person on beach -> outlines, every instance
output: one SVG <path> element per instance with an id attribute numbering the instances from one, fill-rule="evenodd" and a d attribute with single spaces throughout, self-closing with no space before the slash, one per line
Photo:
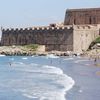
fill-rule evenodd
<path id="1" fill-rule="evenodd" d="M 97 60 L 97 58 L 95 58 L 94 61 L 95 63 Z"/>
<path id="2" fill-rule="evenodd" d="M 10 67 L 11 66 L 11 62 L 9 62 Z"/>

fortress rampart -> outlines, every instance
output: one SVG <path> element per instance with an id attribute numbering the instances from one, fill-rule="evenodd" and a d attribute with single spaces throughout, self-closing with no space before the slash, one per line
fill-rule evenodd
<path id="1" fill-rule="evenodd" d="M 70 39 L 72 39 L 73 27 L 71 26 L 64 26 L 62 27 L 35 27 L 31 28 L 19 29 L 6 29 L 8 30 L 3 29 L 2 31 L 3 33 L 1 43 L 3 45 L 18 45 L 33 44 L 31 43 L 36 44 L 44 45 L 46 46 L 46 50 L 62 50 L 60 51 L 65 50 L 73 50 L 72 46 L 73 42 L 74 41 Z"/>
<path id="2" fill-rule="evenodd" d="M 100 35 L 100 8 L 96 8 L 94 9 L 83 9 L 67 10 L 67 12 L 65 16 L 65 20 L 63 25 L 52 24 L 49 26 L 39 27 L 23 28 L 17 29 L 19 28 L 13 29 L 14 28 L 8 29 L 2 29 L 2 32 L 1 45 L 7 45 L 5 46 L 14 45 L 21 45 L 32 44 L 36 44 L 45 45 L 46 50 L 49 51 L 53 50 L 64 51 L 68 51 L 81 52 L 87 50 L 90 44 L 94 39 Z"/>
<path id="3" fill-rule="evenodd" d="M 1 43 L 3 45 L 9 46 L 10 45 L 19 45 L 32 44 L 36 44 L 45 45 L 47 51 L 53 50 L 64 51 L 69 51 L 82 52 L 82 50 L 84 50 L 88 49 L 89 46 L 92 41 L 97 37 L 98 37 L 99 33 L 99 30 L 98 25 L 67 25 L 65 26 L 49 27 L 51 26 L 43 27 L 36 27 L 20 29 L 3 29 L 2 31 L 3 33 Z"/>
<path id="4" fill-rule="evenodd" d="M 86 51 L 89 47 L 89 46 L 91 43 L 93 41 L 98 37 L 100 33 L 99 32 L 100 29 L 99 29 L 98 25 L 76 25 L 74 26 L 73 39 L 73 44 L 74 48 L 73 46 L 74 50 L 72 51 L 79 52 Z"/>

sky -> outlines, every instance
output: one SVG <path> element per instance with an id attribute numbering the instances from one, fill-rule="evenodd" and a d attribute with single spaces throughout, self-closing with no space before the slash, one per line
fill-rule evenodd
<path id="1" fill-rule="evenodd" d="M 51 23 L 57 23 L 62 22 L 64 21 L 65 13 L 66 9 L 79 8 L 89 8 L 100 7 L 100 0 L 0 0 L 0 26 L 2 26 L 4 28 L 11 28 L 15 27 L 13 28 L 19 27 L 17 28 L 24 27 L 41 26 L 49 25 Z"/>

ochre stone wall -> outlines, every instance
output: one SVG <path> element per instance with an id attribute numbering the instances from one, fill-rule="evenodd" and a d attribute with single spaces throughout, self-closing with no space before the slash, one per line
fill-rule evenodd
<path id="1" fill-rule="evenodd" d="M 12 29 L 2 30 L 3 34 L 2 35 L 1 45 L 8 45 L 6 46 L 13 45 L 18 45 L 33 44 L 37 44 L 44 45 L 46 46 L 46 50 L 53 50 L 68 51 L 66 50 L 70 51 L 68 50 L 72 51 L 73 49 L 73 41 L 72 39 L 73 35 L 73 31 L 72 27 L 66 26 L 62 27 L 41 27 L 37 28 L 23 29 L 14 29 L 16 30 Z"/>
<path id="2" fill-rule="evenodd" d="M 46 50 L 49 51 L 53 50 L 64 51 L 70 51 L 79 52 L 86 51 L 91 43 L 95 38 L 99 36 L 100 25 L 69 25 L 61 27 L 38 27 L 27 29 L 29 28 L 23 29 L 10 29 L 4 30 L 3 28 L 2 33 L 3 31 L 1 42 L 2 45 L 8 45 L 6 46 L 13 45 L 21 45 L 32 44 L 36 44 L 45 45 Z"/>
<path id="3" fill-rule="evenodd" d="M 93 26 L 91 25 L 74 25 L 73 28 L 74 29 L 73 34 L 73 51 L 75 52 L 79 52 L 86 51 L 89 47 L 92 41 L 93 42 L 99 35 L 99 29 L 98 25 Z"/>
<path id="4" fill-rule="evenodd" d="M 90 8 L 88 9 L 70 9 L 66 11 L 64 24 L 67 25 L 74 25 L 72 24 L 78 25 L 91 24 L 100 24 L 100 8 Z"/>

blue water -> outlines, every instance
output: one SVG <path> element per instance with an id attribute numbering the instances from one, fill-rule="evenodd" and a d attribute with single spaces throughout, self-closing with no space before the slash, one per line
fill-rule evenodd
<path id="1" fill-rule="evenodd" d="M 65 97 L 66 91 L 70 90 L 73 86 L 74 84 L 74 80 L 70 77 L 63 73 L 63 72 L 58 66 L 57 68 L 57 64 L 59 64 L 59 58 L 55 57 L 51 57 L 51 59 L 49 56 L 45 57 L 21 57 L 8 57 L 4 56 L 6 57 L 0 57 L 0 100 L 65 100 Z M 55 62 L 56 60 L 56 64 L 55 66 L 51 63 Z"/>
<path id="2" fill-rule="evenodd" d="M 78 57 L 58 57 L 51 55 L 49 55 L 44 57 L 26 56 L 0 56 L 0 100 L 100 100 L 100 64 L 99 66 L 100 61 L 96 62 L 96 65 L 93 59 L 84 58 Z"/>

